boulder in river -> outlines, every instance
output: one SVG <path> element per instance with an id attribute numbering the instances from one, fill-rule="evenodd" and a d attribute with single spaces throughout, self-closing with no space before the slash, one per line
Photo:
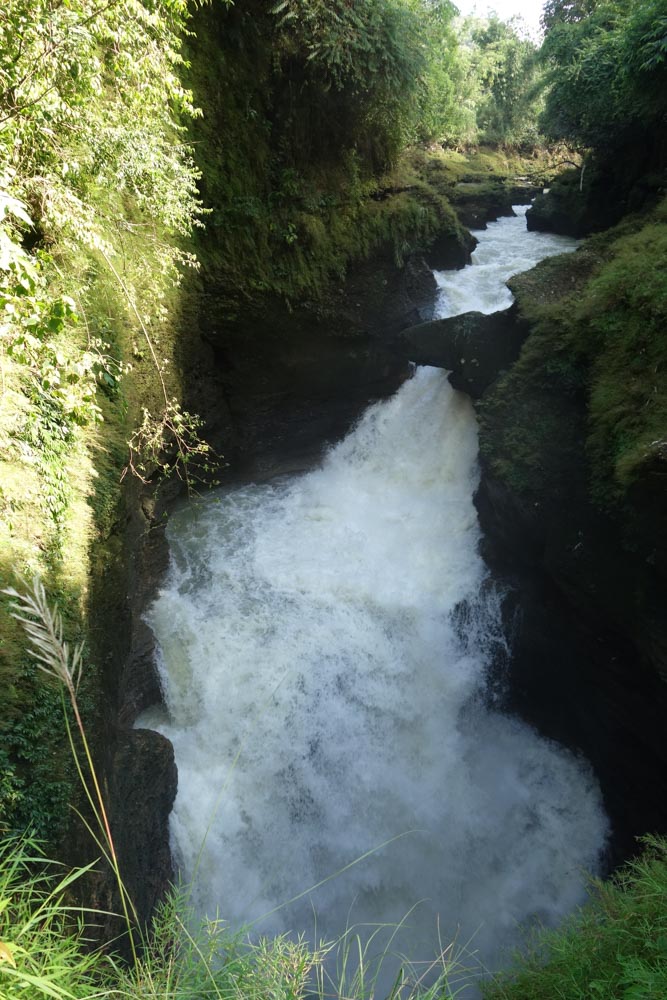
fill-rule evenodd
<path id="1" fill-rule="evenodd" d="M 503 370 L 516 360 L 525 336 L 525 328 L 518 323 L 514 306 L 506 310 L 488 315 L 472 312 L 419 324 L 402 331 L 395 340 L 396 353 L 417 364 L 443 368 L 450 371 L 450 382 L 455 388 L 468 394 L 475 399 L 479 398 Z"/>

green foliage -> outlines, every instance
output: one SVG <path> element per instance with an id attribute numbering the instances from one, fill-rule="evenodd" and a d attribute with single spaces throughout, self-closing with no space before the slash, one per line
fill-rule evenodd
<path id="1" fill-rule="evenodd" d="M 132 434 L 136 393 L 159 427 L 164 412 L 178 429 L 188 420 L 173 400 L 180 392 L 175 373 L 167 367 L 171 351 L 168 325 L 182 268 L 195 263 L 183 241 L 199 217 L 197 177 L 182 121 L 197 113 L 182 82 L 182 39 L 189 17 L 185 0 L 118 0 L 101 4 L 91 0 L 8 0 L 0 12 L 0 529 L 2 583 L 13 582 L 15 573 L 44 573 L 64 599 L 73 622 L 84 619 L 90 545 L 97 532 L 108 532 L 119 497 L 120 443 Z M 6 765 L 0 809 L 2 826 L 14 829 L 28 826 L 57 840 L 67 820 L 68 770 L 64 762 L 62 733 L 55 732 L 60 709 L 48 692 L 38 692 L 4 608 L 0 610 L 0 677 L 6 697 L 0 735 L 0 756 Z M 141 340 L 147 363 L 136 353 L 132 383 L 123 385 L 132 343 Z M 96 524 L 86 500 L 95 492 L 108 498 Z M 95 484 L 92 455 L 102 473 Z M 100 565 L 103 561 L 100 537 L 95 538 Z M 201 444 L 188 441 L 189 452 Z"/>
<path id="2" fill-rule="evenodd" d="M 483 138 L 486 142 L 522 146 L 534 145 L 538 140 L 537 119 L 538 107 L 535 95 L 537 72 L 537 51 L 533 43 L 517 36 L 510 26 L 500 21 L 492 19 L 486 28 L 476 33 L 476 40 L 480 49 L 480 56 L 477 72 L 480 77 L 483 97 L 477 112 L 477 119 Z"/>
<path id="3" fill-rule="evenodd" d="M 63 715 L 63 701 L 59 687 L 45 681 L 33 655 L 26 650 L 23 630 L 15 620 L 12 606 L 3 593 L 0 603 L 0 680 L 4 691 L 3 711 L 0 720 L 0 762 L 3 766 L 3 779 L 0 783 L 0 833 L 28 831 L 52 850 L 56 849 L 67 829 L 72 805 L 77 801 L 75 768 L 70 753 Z M 64 610 L 65 632 L 81 641 L 81 624 L 78 603 L 72 594 L 55 588 L 52 574 L 49 583 Z M 92 715 L 93 693 L 98 682 L 95 670 L 91 667 L 80 686 L 79 701 L 86 713 Z M 0 570 L 5 583 L 12 579 L 19 587 L 23 584 L 0 563 Z M 73 721 L 72 709 L 66 709 L 66 721 L 71 725 Z"/>
<path id="4" fill-rule="evenodd" d="M 227 10 L 204 8 L 192 19 L 197 39 L 191 43 L 190 85 L 205 114 L 191 124 L 191 135 L 203 178 L 203 195 L 211 210 L 205 230 L 196 234 L 197 250 L 209 283 L 230 318 L 267 293 L 290 301 L 324 301 L 352 263 L 380 248 L 402 261 L 411 251 L 427 247 L 440 230 L 460 231 L 447 199 L 429 188 L 407 164 L 408 157 L 401 155 L 392 169 L 383 175 L 375 169 L 404 144 L 398 117 L 387 110 L 386 123 L 376 127 L 369 119 L 397 99 L 416 112 L 417 82 L 401 84 L 401 74 L 410 72 L 404 54 L 412 51 L 415 12 L 402 5 L 345 5 L 345 12 L 323 4 L 284 4 L 272 14 L 250 0 Z M 346 30 L 356 37 L 347 61 L 329 66 L 329 46 L 316 47 L 315 25 L 324 33 Z M 404 47 L 390 47 L 382 58 L 375 53 L 375 40 L 365 47 L 364 36 L 380 18 L 379 31 L 398 31 L 399 15 L 407 22 Z"/>
<path id="5" fill-rule="evenodd" d="M 543 125 L 549 138 L 564 140 L 575 145 L 609 151 L 661 129 L 667 97 L 667 3 L 663 0 L 644 0 L 631 4 L 614 0 L 597 0 L 597 2 L 552 4 L 545 8 L 546 35 L 542 53 L 548 67 L 548 89 Z"/>
<path id="6" fill-rule="evenodd" d="M 420 79 L 418 98 L 418 119 L 414 136 L 421 142 L 436 142 L 448 145 L 463 145 L 477 138 L 473 103 L 466 91 L 469 85 L 466 73 L 466 60 L 461 49 L 459 36 L 453 24 L 455 8 L 448 0 L 438 0 L 434 3 L 427 0 L 414 0 L 412 5 L 419 15 L 421 22 L 420 34 L 426 55 L 426 63 Z"/>
<path id="7" fill-rule="evenodd" d="M 595 882 L 589 903 L 565 923 L 562 928 L 541 934 L 523 955 L 517 957 L 514 968 L 496 978 L 495 982 L 484 990 L 484 996 L 490 1000 L 592 1000 L 656 1000 L 667 995 L 667 846 L 662 839 L 646 838 L 643 855 L 623 869 L 608 883 Z"/>
<path id="8" fill-rule="evenodd" d="M 165 293 L 179 278 L 179 265 L 195 263 L 192 255 L 179 248 L 177 239 L 189 233 L 198 215 L 197 177 L 180 119 L 196 114 L 189 92 L 181 86 L 181 37 L 188 19 L 184 0 L 124 0 L 100 6 L 89 0 L 54 4 L 47 0 L 9 0 L 0 17 L 0 345 L 8 363 L 2 373 L 13 394 L 13 413 L 0 414 L 0 435 L 6 442 L 5 456 L 17 467 L 28 462 L 40 472 L 42 505 L 55 524 L 48 547 L 56 553 L 63 551 L 65 523 L 72 503 L 71 467 L 83 436 L 77 431 L 102 419 L 98 390 L 117 399 L 119 380 L 125 369 L 118 346 L 110 346 L 109 334 L 123 324 L 137 327 L 140 335 L 148 339 L 167 406 L 162 360 L 156 357 L 151 339 L 166 316 Z M 105 272 L 109 272 L 116 286 L 110 294 Z"/>
<path id="9" fill-rule="evenodd" d="M 98 994 L 100 982 L 95 973 L 102 968 L 101 955 L 87 951 L 83 937 L 84 911 L 79 911 L 79 923 L 66 902 L 67 893 L 83 871 L 70 872 L 53 862 L 45 860 L 38 846 L 29 840 L 7 839 L 0 843 L 0 994 L 4 997 L 20 997 L 24 1000 L 41 1000 L 46 996 L 58 1000 L 82 1000 Z"/>
<path id="10" fill-rule="evenodd" d="M 512 22 L 504 22 L 494 15 L 486 19 L 468 18 L 463 23 L 461 30 L 461 49 L 466 68 L 460 96 L 474 114 L 474 132 L 467 139 L 516 148 L 530 149 L 542 143 L 537 123 L 542 101 L 539 95 L 540 71 L 536 46 L 529 40 L 521 36 Z"/>
<path id="11" fill-rule="evenodd" d="M 73 771 L 67 755 L 62 722 L 62 702 L 58 691 L 44 684 L 35 674 L 34 667 L 26 665 L 22 693 L 24 697 L 29 689 L 33 702 L 16 716 L 10 708 L 0 727 L 0 758 L 6 766 L 0 793 L 0 829 L 29 830 L 42 841 L 56 844 L 66 829 L 73 785 Z"/>
<path id="12" fill-rule="evenodd" d="M 188 232 L 196 212 L 195 177 L 187 148 L 178 141 L 178 115 L 195 113 L 190 95 L 181 85 L 178 74 L 181 61 L 179 36 L 187 19 L 185 0 L 158 0 L 154 4 L 131 0 L 99 6 L 88 0 L 75 0 L 55 5 L 47 0 L 9 0 L 0 17 L 0 104 L 3 128 L 0 133 L 0 156 L 12 169 L 14 191 L 31 206 L 45 238 L 80 241 L 93 246 L 109 245 L 107 230 L 91 192 L 94 184 L 133 195 L 148 221 L 158 221 L 170 231 Z"/>
<path id="13" fill-rule="evenodd" d="M 308 124 L 306 147 L 309 160 L 330 154 L 339 146 L 356 151 L 372 170 L 382 169 L 393 163 L 408 139 L 415 114 L 418 80 L 424 64 L 424 53 L 419 36 L 419 20 L 403 0 L 370 0 L 363 4 L 351 4 L 343 0 L 282 0 L 271 7 L 276 20 L 274 30 L 274 67 L 282 79 L 277 84 L 284 91 L 286 81 L 290 103 L 277 105 L 282 140 L 291 138 L 290 155 L 295 163 L 303 163 L 303 146 L 294 142 L 297 135 L 303 136 L 304 119 Z"/>
<path id="14" fill-rule="evenodd" d="M 542 24 L 546 32 L 559 24 L 573 23 L 581 20 L 593 12 L 599 0 L 546 0 L 543 6 Z"/>
<path id="15" fill-rule="evenodd" d="M 590 421 L 589 447 L 595 480 L 606 494 L 604 484 L 611 483 L 614 492 L 626 490 L 664 448 L 667 421 L 667 226 L 664 221 L 643 227 L 639 232 L 622 238 L 613 246 L 613 255 L 589 285 L 587 301 L 579 316 L 579 331 L 586 324 L 591 366 Z"/>

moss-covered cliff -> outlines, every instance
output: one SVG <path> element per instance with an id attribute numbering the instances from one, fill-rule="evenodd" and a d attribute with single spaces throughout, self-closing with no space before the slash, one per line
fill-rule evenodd
<path id="1" fill-rule="evenodd" d="M 602 776 L 621 854 L 632 849 L 632 835 L 666 828 L 664 719 L 667 708 L 667 625 L 664 614 L 667 591 L 667 442 L 667 346 L 666 327 L 667 219 L 664 203 L 648 215 L 628 218 L 616 228 L 586 241 L 576 253 L 547 261 L 510 282 L 517 299 L 519 320 L 531 330 L 517 362 L 484 397 L 480 410 L 483 481 L 478 499 L 490 559 L 525 592 L 513 669 L 514 703 L 554 736 L 582 749 Z"/>

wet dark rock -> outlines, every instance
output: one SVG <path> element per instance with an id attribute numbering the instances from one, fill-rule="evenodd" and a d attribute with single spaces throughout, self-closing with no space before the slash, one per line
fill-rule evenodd
<path id="1" fill-rule="evenodd" d="M 91 658 L 99 667 L 102 710 L 94 728 L 94 751 L 111 820 L 122 875 L 142 925 L 147 923 L 154 907 L 172 878 L 168 825 L 168 818 L 175 793 L 176 773 L 171 746 L 160 734 L 131 729 L 139 713 L 162 700 L 154 659 L 154 638 L 142 616 L 168 564 L 168 549 L 164 531 L 166 506 L 180 492 L 178 483 L 145 484 L 130 476 L 126 477 L 118 520 L 104 544 L 93 555 L 90 634 Z M 108 941 L 124 930 L 118 922 L 102 912 L 119 913 L 118 891 L 113 873 L 101 864 L 80 883 L 87 904 L 100 913 L 90 934 L 100 941 Z M 84 864 L 99 856 L 99 848 L 90 838 L 82 824 L 73 824 L 69 848 L 73 863 Z"/>
<path id="2" fill-rule="evenodd" d="M 580 489 L 568 490 L 582 469 L 575 468 L 562 490 L 568 499 L 552 503 L 530 501 L 496 477 L 485 463 L 476 503 L 485 538 L 483 550 L 487 563 L 508 589 L 506 614 L 512 621 L 512 655 L 509 661 L 505 707 L 519 714 L 546 736 L 582 753 L 591 763 L 600 782 L 613 829 L 608 861 L 614 866 L 637 852 L 636 838 L 648 832 L 667 832 L 667 749 L 664 738 L 664 720 L 667 715 L 667 689 L 657 664 L 667 651 L 663 608 L 664 585 L 635 555 L 623 552 L 618 526 L 594 509 Z M 545 456 L 545 483 L 552 482 L 549 458 Z"/>
<path id="3" fill-rule="evenodd" d="M 517 322 L 515 309 L 511 308 L 489 315 L 473 312 L 420 324 L 402 331 L 395 341 L 397 354 L 419 365 L 430 365 L 450 371 L 450 381 L 454 388 L 467 393 L 477 400 L 505 368 L 517 358 L 527 330 Z"/>
<path id="4" fill-rule="evenodd" d="M 665 159 L 664 146 L 659 135 L 649 131 L 612 155 L 588 157 L 583 170 L 579 168 L 567 170 L 554 179 L 548 191 L 538 196 L 527 216 L 528 230 L 545 231 L 578 237 L 607 229 L 615 225 L 628 213 L 645 211 L 658 202 L 664 191 L 664 173 Z"/>
<path id="5" fill-rule="evenodd" d="M 574 212 L 568 207 L 563 205 L 561 200 L 554 192 L 548 191 L 537 196 L 532 206 L 526 214 L 526 223 L 529 231 L 548 232 L 578 238 L 593 230 L 593 220 L 588 217 L 582 200 L 581 206 Z"/>
<path id="6" fill-rule="evenodd" d="M 597 505 L 591 489 L 587 384 L 560 342 L 543 339 L 543 326 L 529 332 L 520 361 L 484 395 L 480 408 L 480 442 L 482 475 L 476 501 L 484 536 L 483 553 L 494 574 L 509 585 L 509 614 L 515 622 L 513 655 L 509 666 L 507 707 L 518 712 L 543 734 L 583 753 L 591 762 L 600 781 L 613 828 L 610 861 L 617 864 L 637 851 L 636 837 L 648 832 L 667 833 L 667 751 L 663 725 L 667 712 L 667 509 L 664 502 L 664 461 L 659 442 L 623 503 Z M 595 254 L 586 248 L 565 258 L 566 266 L 547 261 L 511 283 L 520 304 L 529 301 L 532 309 L 578 292 L 594 272 Z"/>
<path id="7" fill-rule="evenodd" d="M 471 254 L 477 244 L 477 240 L 470 233 L 466 233 L 463 243 L 458 236 L 454 234 L 445 233 L 436 239 L 426 255 L 426 259 L 430 267 L 437 270 L 461 269 L 471 262 Z M 464 220 L 463 224 L 468 225 Z"/>
<path id="8" fill-rule="evenodd" d="M 177 790 L 177 772 L 172 745 L 169 740 L 153 730 L 138 729 L 127 731 L 118 741 L 113 763 L 114 787 L 113 799 L 116 804 L 117 821 L 113 824 L 117 849 L 121 858 L 124 883 L 143 922 L 146 921 L 173 881 L 174 875 L 168 839 L 164 835 Z"/>
<path id="9" fill-rule="evenodd" d="M 514 215 L 513 205 L 527 205 L 542 189 L 528 181 L 511 184 L 499 183 L 460 182 L 456 186 L 450 196 L 460 222 L 470 229 L 486 229 L 488 223 L 503 217 L 510 217 Z"/>
<path id="10" fill-rule="evenodd" d="M 426 321 L 432 319 L 434 302 L 437 292 L 437 286 L 432 269 L 422 256 L 413 256 L 406 263 L 402 279 L 403 313 L 408 315 L 415 308 L 420 319 Z"/>
<path id="11" fill-rule="evenodd" d="M 404 328 L 431 318 L 436 289 L 433 273 L 422 256 L 414 255 L 400 268 L 389 253 L 382 253 L 356 265 L 325 301 L 290 304 L 277 297 L 262 295 L 232 316 L 223 291 L 212 284 L 193 299 L 188 317 L 198 335 L 199 347 L 185 359 L 185 379 L 192 397 L 185 404 L 205 416 L 208 436 L 216 450 L 234 467 L 246 464 L 311 458 L 344 434 L 370 401 L 393 393 L 409 373 L 409 364 L 388 347 L 390 338 Z"/>

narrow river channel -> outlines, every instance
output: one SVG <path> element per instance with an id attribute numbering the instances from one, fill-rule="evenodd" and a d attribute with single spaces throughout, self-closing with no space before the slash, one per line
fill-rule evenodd
<path id="1" fill-rule="evenodd" d="M 312 472 L 223 491 L 178 509 L 170 523 L 171 569 L 148 617 L 159 642 L 166 711 L 142 718 L 174 742 L 180 784 L 171 823 L 172 845 L 184 879 L 194 879 L 197 910 L 260 933 L 303 932 L 312 940 L 336 938 L 349 926 L 406 922 L 392 947 L 425 962 L 452 939 L 472 953 L 471 966 L 497 967 L 505 949 L 517 944 L 526 921 L 556 922 L 582 900 L 587 871 L 596 869 L 608 830 L 599 791 L 587 764 L 495 709 L 486 686 L 491 663 L 506 651 L 499 618 L 499 599 L 478 552 L 480 533 L 472 498 L 478 481 L 476 417 L 468 398 L 454 391 L 442 371 L 421 367 L 392 399 L 370 406 L 354 430 Z M 512 300 L 504 280 L 551 254 L 574 248 L 570 239 L 527 232 L 520 210 L 481 232 L 473 266 L 439 275 L 438 315 L 503 308 Z"/>

